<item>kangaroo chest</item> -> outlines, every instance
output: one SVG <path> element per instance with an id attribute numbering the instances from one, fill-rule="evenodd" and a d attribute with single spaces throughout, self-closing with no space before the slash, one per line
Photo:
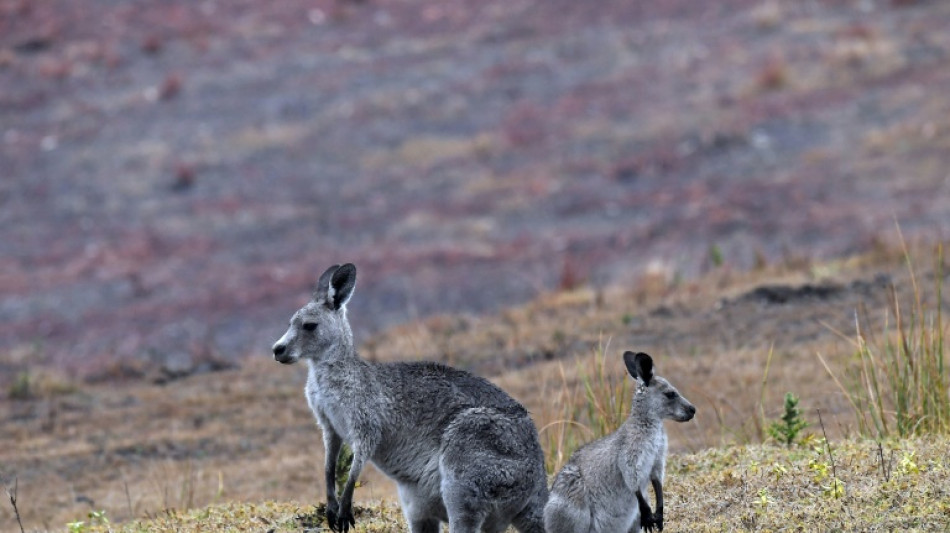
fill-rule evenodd
<path id="1" fill-rule="evenodd" d="M 322 429 L 332 431 L 339 435 L 344 441 L 351 444 L 356 439 L 360 437 L 356 434 L 360 419 L 365 417 L 364 410 L 367 402 L 338 387 L 332 387 L 311 375 L 305 388 L 305 393 L 308 404 L 321 426 L 330 425 Z"/>
<path id="2" fill-rule="evenodd" d="M 641 482 L 645 482 L 661 454 L 659 438 L 655 440 L 649 440 L 641 443 L 637 453 L 628 455 L 628 460 L 633 459 L 635 462 L 636 471 L 638 472 Z"/>

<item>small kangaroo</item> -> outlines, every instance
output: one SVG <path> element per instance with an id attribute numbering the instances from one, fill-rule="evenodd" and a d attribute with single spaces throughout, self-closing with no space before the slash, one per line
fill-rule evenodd
<path id="1" fill-rule="evenodd" d="M 331 530 L 346 532 L 355 524 L 352 508 L 353 488 L 367 460 L 396 482 L 401 506 L 412 533 L 439 533 L 442 522 L 447 522 L 451 533 L 502 532 L 512 523 L 521 533 L 543 533 L 543 506 L 547 499 L 547 483 L 542 450 L 534 423 L 523 406 L 486 379 L 434 362 L 373 363 L 359 358 L 345 309 L 357 283 L 355 265 L 330 266 L 321 276 L 311 301 L 293 315 L 288 330 L 273 346 L 274 358 L 286 365 L 305 358 L 310 369 L 304 393 L 322 431 L 326 458 L 327 518 Z M 335 494 L 336 460 L 344 442 L 353 450 L 353 461 L 341 495 Z"/>
<path id="2" fill-rule="evenodd" d="M 667 438 L 662 419 L 684 422 L 693 418 L 696 410 L 666 379 L 654 375 L 652 358 L 646 354 L 627 351 L 622 355 L 629 374 L 637 380 L 630 416 L 615 432 L 585 445 L 576 451 L 555 478 L 549 500 L 544 510 L 544 522 L 547 533 L 598 533 L 639 532 L 642 527 L 648 531 L 663 530 L 663 507 L 662 486 L 667 448 Z M 648 483 L 652 483 L 656 499 L 656 510 L 652 513 L 644 494 Z"/>

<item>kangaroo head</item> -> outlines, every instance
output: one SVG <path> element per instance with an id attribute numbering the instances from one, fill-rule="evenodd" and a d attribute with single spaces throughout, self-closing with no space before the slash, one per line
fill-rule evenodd
<path id="1" fill-rule="evenodd" d="M 341 266 L 335 265 L 327 269 L 321 276 L 309 302 L 292 316 L 287 331 L 273 346 L 274 359 L 283 364 L 292 364 L 303 358 L 317 360 L 333 348 L 347 342 L 352 343 L 352 334 L 346 314 L 346 305 L 353 293 L 356 281 L 356 267 L 349 263 Z"/>
<path id="2" fill-rule="evenodd" d="M 636 402 L 644 402 L 647 412 L 661 419 L 671 419 L 681 423 L 693 418 L 696 408 L 674 387 L 664 378 L 654 375 L 652 358 L 646 354 L 627 351 L 623 355 L 624 361 L 628 371 L 637 381 Z"/>

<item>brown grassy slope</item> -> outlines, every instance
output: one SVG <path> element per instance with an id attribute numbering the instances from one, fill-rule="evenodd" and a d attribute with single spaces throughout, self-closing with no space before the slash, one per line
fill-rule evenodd
<path id="1" fill-rule="evenodd" d="M 659 372 L 672 380 L 700 409 L 695 422 L 669 425 L 672 449 L 678 452 L 758 439 L 757 417 L 765 359 L 771 345 L 775 353 L 765 392 L 765 417 L 777 417 L 783 393 L 790 390 L 800 395 L 807 419 L 821 406 L 834 439 L 853 428 L 848 410 L 813 354 L 819 349 L 836 364 L 849 357 L 852 349 L 822 323 L 851 332 L 855 309 L 865 308 L 873 322 L 886 307 L 887 287 L 876 279 L 888 274 L 901 295 L 908 291 L 905 267 L 892 254 L 879 257 L 742 274 L 721 269 L 693 284 L 668 284 L 645 278 L 640 286 L 601 291 L 580 290 L 549 296 L 492 317 L 443 317 L 397 328 L 372 340 L 362 353 L 378 359 L 442 359 L 489 376 L 530 408 L 542 432 L 543 445 L 552 453 L 552 438 L 572 403 L 585 401 L 575 388 L 598 344 L 604 344 L 606 374 L 624 379 L 618 355 L 625 349 L 645 350 L 656 357 Z M 186 509 L 223 501 L 322 501 L 322 445 L 302 395 L 304 369 L 278 366 L 263 354 L 239 370 L 196 376 L 162 385 L 139 383 L 99 385 L 73 384 L 74 392 L 0 403 L 0 473 L 5 481 L 18 477 L 21 513 L 28 527 L 54 529 L 85 515 L 90 508 L 106 510 L 112 520 L 125 520 L 166 509 Z M 364 474 L 365 486 L 356 493 L 361 502 L 393 498 L 393 486 L 370 467 Z M 795 288 L 781 304 L 767 287 L 778 282 Z M 0 523 L 13 525 L 12 508 L 0 505 Z"/>

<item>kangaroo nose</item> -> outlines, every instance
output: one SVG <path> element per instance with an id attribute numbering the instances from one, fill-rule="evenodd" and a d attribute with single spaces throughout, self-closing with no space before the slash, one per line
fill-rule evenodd
<path id="1" fill-rule="evenodd" d="M 279 357 L 279 356 L 283 355 L 286 350 L 286 346 L 284 345 L 278 344 L 273 347 L 273 351 L 274 355 Z"/>

